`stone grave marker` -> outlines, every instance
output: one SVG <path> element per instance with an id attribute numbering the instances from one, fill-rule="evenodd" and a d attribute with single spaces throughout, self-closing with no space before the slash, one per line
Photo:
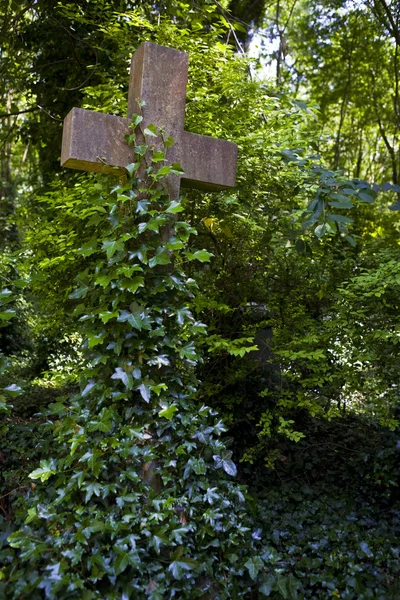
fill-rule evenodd
<path id="1" fill-rule="evenodd" d="M 188 57 L 187 53 L 145 41 L 132 56 L 128 101 L 128 114 L 127 118 L 75 108 L 70 111 L 64 121 L 61 161 L 62 166 L 86 171 L 105 172 L 112 172 L 133 162 L 133 150 L 123 139 L 128 132 L 132 114 L 143 114 L 143 127 L 153 124 L 161 128 L 174 139 L 174 146 L 168 149 L 167 157 L 170 162 L 180 163 L 184 173 L 181 177 L 169 175 L 168 186 L 171 199 L 178 199 L 180 186 L 216 191 L 234 187 L 236 178 L 237 148 L 236 144 L 223 140 L 184 131 L 186 88 L 188 76 Z M 141 108 L 137 102 L 145 102 Z"/>

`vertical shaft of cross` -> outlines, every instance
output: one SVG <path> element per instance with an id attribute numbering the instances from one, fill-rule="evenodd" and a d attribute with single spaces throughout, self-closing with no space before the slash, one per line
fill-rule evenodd
<path id="1" fill-rule="evenodd" d="M 134 54 L 132 58 L 128 100 L 128 118 L 131 118 L 133 113 L 143 115 L 143 127 L 153 124 L 164 130 L 166 134 L 172 137 L 178 147 L 182 139 L 184 128 L 186 97 L 186 91 L 188 76 L 188 54 L 174 49 L 157 45 L 146 41 Z M 180 178 L 172 175 L 168 179 L 168 189 L 171 200 L 179 199 Z M 171 163 L 180 161 L 174 146 L 168 149 L 168 159 Z M 141 107 L 139 103 L 143 103 Z"/>

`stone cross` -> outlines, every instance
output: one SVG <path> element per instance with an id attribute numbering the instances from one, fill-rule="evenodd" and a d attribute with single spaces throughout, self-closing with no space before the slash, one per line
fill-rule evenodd
<path id="1" fill-rule="evenodd" d="M 169 176 L 168 187 L 171 198 L 178 199 L 180 186 L 216 191 L 234 187 L 236 178 L 237 148 L 236 144 L 223 140 L 184 131 L 187 78 L 188 80 L 188 57 L 187 53 L 154 44 L 146 41 L 132 56 L 128 101 L 128 117 L 124 118 L 112 115 L 75 108 L 70 111 L 64 121 L 61 161 L 63 167 L 99 172 L 115 172 L 115 167 L 123 168 L 134 161 L 132 148 L 123 139 L 128 132 L 132 114 L 142 114 L 143 118 L 142 125 L 145 129 L 151 123 L 161 128 L 174 139 L 174 146 L 168 149 L 167 160 L 180 164 L 184 172 L 183 177 Z M 139 107 L 138 102 L 144 102 L 143 106 Z"/>

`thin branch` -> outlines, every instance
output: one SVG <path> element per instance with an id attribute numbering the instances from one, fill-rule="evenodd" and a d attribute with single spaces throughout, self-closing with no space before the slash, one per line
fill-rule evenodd
<path id="1" fill-rule="evenodd" d="M 387 136 L 380 117 L 380 113 L 375 93 L 376 88 L 375 84 L 376 80 L 374 72 L 372 70 L 371 74 L 373 83 L 373 93 L 372 95 L 377 121 L 382 138 L 391 158 L 393 179 L 393 183 L 397 185 L 398 179 L 396 158 L 396 154 L 394 149 L 392 145 L 391 145 Z"/>
<path id="2" fill-rule="evenodd" d="M 15 112 L 1 113 L 0 114 L 0 118 L 7 118 L 13 116 L 17 116 L 21 114 L 38 111 L 41 108 L 39 107 L 31 107 L 31 108 Z"/>
<path id="3" fill-rule="evenodd" d="M 27 485 L 24 485 L 17 487 L 5 494 L 1 496 L 0 495 L 0 500 L 1 500 L 15 492 L 21 489 L 28 489 L 28 487 Z"/>
<path id="4" fill-rule="evenodd" d="M 389 30 L 392 34 L 396 41 L 399 46 L 400 44 L 400 31 L 398 26 L 394 19 L 394 17 L 389 7 L 386 2 L 386 0 L 376 0 L 380 5 L 385 13 L 388 20 L 390 24 Z"/>
<path id="5" fill-rule="evenodd" d="M 39 105 L 37 105 L 39 109 L 45 113 L 52 119 L 59 122 L 63 122 L 63 119 L 62 119 L 55 117 L 49 113 L 46 109 Z"/>

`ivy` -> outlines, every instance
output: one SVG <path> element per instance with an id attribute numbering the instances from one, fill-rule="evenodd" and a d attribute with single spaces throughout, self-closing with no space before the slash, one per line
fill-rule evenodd
<path id="1" fill-rule="evenodd" d="M 107 180 L 100 191 L 99 204 L 105 209 L 97 215 L 98 243 L 84 244 L 85 268 L 77 277 L 77 288 L 69 298 L 78 303 L 74 311 L 81 324 L 86 365 L 81 382 L 81 392 L 55 405 L 49 407 L 47 416 L 53 424 L 54 448 L 52 457 L 44 459 L 30 474 L 37 486 L 25 501 L 20 528 L 9 536 L 9 543 L 19 556 L 6 555 L 1 588 L 8 598 L 88 599 L 204 597 L 211 593 L 221 599 L 245 597 L 256 585 L 256 569 L 262 569 L 246 512 L 245 489 L 230 480 L 237 470 L 220 436 L 225 430 L 211 409 L 203 406 L 200 411 L 192 397 L 196 389 L 194 369 L 199 358 L 195 344 L 196 338 L 204 334 L 205 326 L 195 320 L 188 306 L 197 285 L 179 269 L 184 258 L 207 260 L 210 253 L 187 248 L 194 229 L 174 216 L 180 204 L 171 203 L 162 186 L 162 175 L 171 173 L 171 169 L 158 170 L 161 149 L 146 142 L 138 153 L 147 162 L 147 178 L 139 179 L 140 168 L 127 168 L 127 178 L 109 192 Z M 152 140 L 159 131 L 153 127 L 146 133 Z"/>

